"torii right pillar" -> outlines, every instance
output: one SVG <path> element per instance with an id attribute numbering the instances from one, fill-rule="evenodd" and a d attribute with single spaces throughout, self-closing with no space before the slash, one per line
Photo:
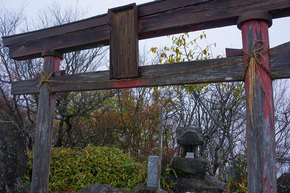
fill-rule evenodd
<path id="1" fill-rule="evenodd" d="M 245 83 L 247 103 L 247 148 L 248 182 L 248 193 L 277 193 L 276 161 L 275 129 L 274 124 L 274 113 L 273 100 L 272 81 L 270 76 L 269 51 L 263 51 L 269 48 L 268 28 L 272 25 L 272 19 L 270 13 L 263 11 L 251 11 L 240 16 L 238 20 L 238 28 L 241 29 L 242 34 L 243 48 L 248 54 L 253 50 L 256 50 L 256 54 L 259 52 L 264 56 L 257 55 L 256 59 L 268 70 L 263 69 L 259 64 L 248 67 L 245 78 Z M 249 56 L 244 53 L 244 57 L 246 60 Z M 250 74 L 250 67 L 254 73 Z M 247 66 L 248 62 L 245 62 L 245 67 Z"/>

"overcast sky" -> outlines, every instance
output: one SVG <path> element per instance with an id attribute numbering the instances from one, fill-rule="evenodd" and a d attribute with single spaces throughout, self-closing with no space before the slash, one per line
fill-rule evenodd
<path id="1" fill-rule="evenodd" d="M 58 2 L 64 6 L 77 6 L 81 9 L 89 11 L 86 17 L 90 17 L 101 14 L 106 13 L 109 8 L 117 7 L 135 2 L 137 5 L 145 3 L 151 0 L 87 0 L 0 0 L 0 6 L 2 6 L 8 10 L 18 10 L 23 7 L 29 21 L 36 18 L 40 11 L 43 10 L 54 2 Z M 212 43 L 216 42 L 217 46 L 218 46 L 216 50 L 217 54 L 225 54 L 224 48 L 241 48 L 242 46 L 241 33 L 236 26 L 229 26 L 231 27 L 217 28 L 209 30 L 205 30 L 207 37 L 207 42 Z M 290 16 L 285 18 L 273 20 L 273 25 L 269 30 L 270 44 L 270 48 L 281 44 L 290 41 Z M 140 42 L 140 47 L 146 43 L 146 47 L 149 49 L 154 46 L 158 47 L 170 42 L 167 37 L 148 39 Z M 191 38 L 194 38 L 203 32 L 199 32 L 195 32 L 190 35 Z"/>

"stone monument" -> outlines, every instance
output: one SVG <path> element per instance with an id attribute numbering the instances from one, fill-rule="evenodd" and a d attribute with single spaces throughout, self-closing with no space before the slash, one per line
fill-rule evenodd
<path id="1" fill-rule="evenodd" d="M 203 145 L 204 141 L 202 133 L 202 129 L 198 127 L 181 127 L 177 129 L 176 135 L 178 144 L 181 150 L 180 155 L 174 158 L 170 166 L 170 168 L 174 171 L 169 175 L 168 180 L 170 182 L 176 182 L 176 186 L 173 189 L 175 193 L 184 193 L 188 192 L 203 193 L 222 193 L 225 187 L 225 183 L 221 182 L 215 178 L 211 176 L 206 175 L 206 170 L 208 162 L 206 159 L 202 158 L 199 148 L 199 146 Z M 193 157 L 187 156 L 188 152 L 189 153 L 193 154 Z"/>
<path id="2" fill-rule="evenodd" d="M 147 179 L 147 187 L 157 187 L 157 180 L 158 164 L 158 156 L 149 156 L 148 162 Z"/>
<path id="3" fill-rule="evenodd" d="M 148 161 L 147 180 L 147 185 L 142 183 L 140 184 L 139 184 L 132 189 L 132 193 L 174 193 L 171 191 L 167 191 L 162 189 L 158 190 L 157 184 L 158 172 L 158 161 L 159 157 L 157 156 L 149 156 Z"/>
<path id="4" fill-rule="evenodd" d="M 25 142 L 25 138 L 16 124 L 10 116 L 6 113 L 0 110 L 0 193 L 23 193 L 28 192 L 27 187 L 24 186 L 23 181 L 24 175 L 26 171 L 27 161 L 26 147 Z"/>

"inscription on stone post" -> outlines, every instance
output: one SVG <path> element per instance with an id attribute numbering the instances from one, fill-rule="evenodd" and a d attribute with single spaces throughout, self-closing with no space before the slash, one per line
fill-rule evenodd
<path id="1" fill-rule="evenodd" d="M 158 156 L 149 156 L 148 160 L 148 164 L 147 181 L 147 187 L 157 187 L 157 179 L 158 163 Z"/>

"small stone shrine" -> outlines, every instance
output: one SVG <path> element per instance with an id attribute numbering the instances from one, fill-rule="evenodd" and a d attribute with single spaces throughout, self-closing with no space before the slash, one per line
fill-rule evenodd
<path id="1" fill-rule="evenodd" d="M 198 127 L 181 127 L 177 129 L 176 138 L 181 150 L 180 155 L 174 158 L 171 164 L 170 168 L 174 170 L 175 174 L 174 173 L 170 174 L 168 179 L 170 183 L 171 181 L 176 182 L 176 186 L 174 188 L 174 192 L 177 193 L 195 192 L 196 193 L 222 193 L 225 188 L 225 183 L 221 182 L 215 178 L 211 176 L 206 175 L 206 169 L 208 162 L 207 160 L 203 158 L 199 150 L 199 146 L 203 145 L 204 141 L 202 133 L 202 129 Z M 187 153 L 192 153 L 193 157 L 191 158 L 187 156 Z"/>
<path id="2" fill-rule="evenodd" d="M 198 146 L 203 145 L 204 141 L 202 135 L 202 131 L 200 127 L 185 127 L 181 128 L 178 128 L 177 131 L 176 136 L 177 134 L 177 142 L 180 146 L 181 152 L 181 157 L 184 159 L 187 153 L 188 152 L 193 152 L 195 158 L 199 157 L 198 153 Z"/>

